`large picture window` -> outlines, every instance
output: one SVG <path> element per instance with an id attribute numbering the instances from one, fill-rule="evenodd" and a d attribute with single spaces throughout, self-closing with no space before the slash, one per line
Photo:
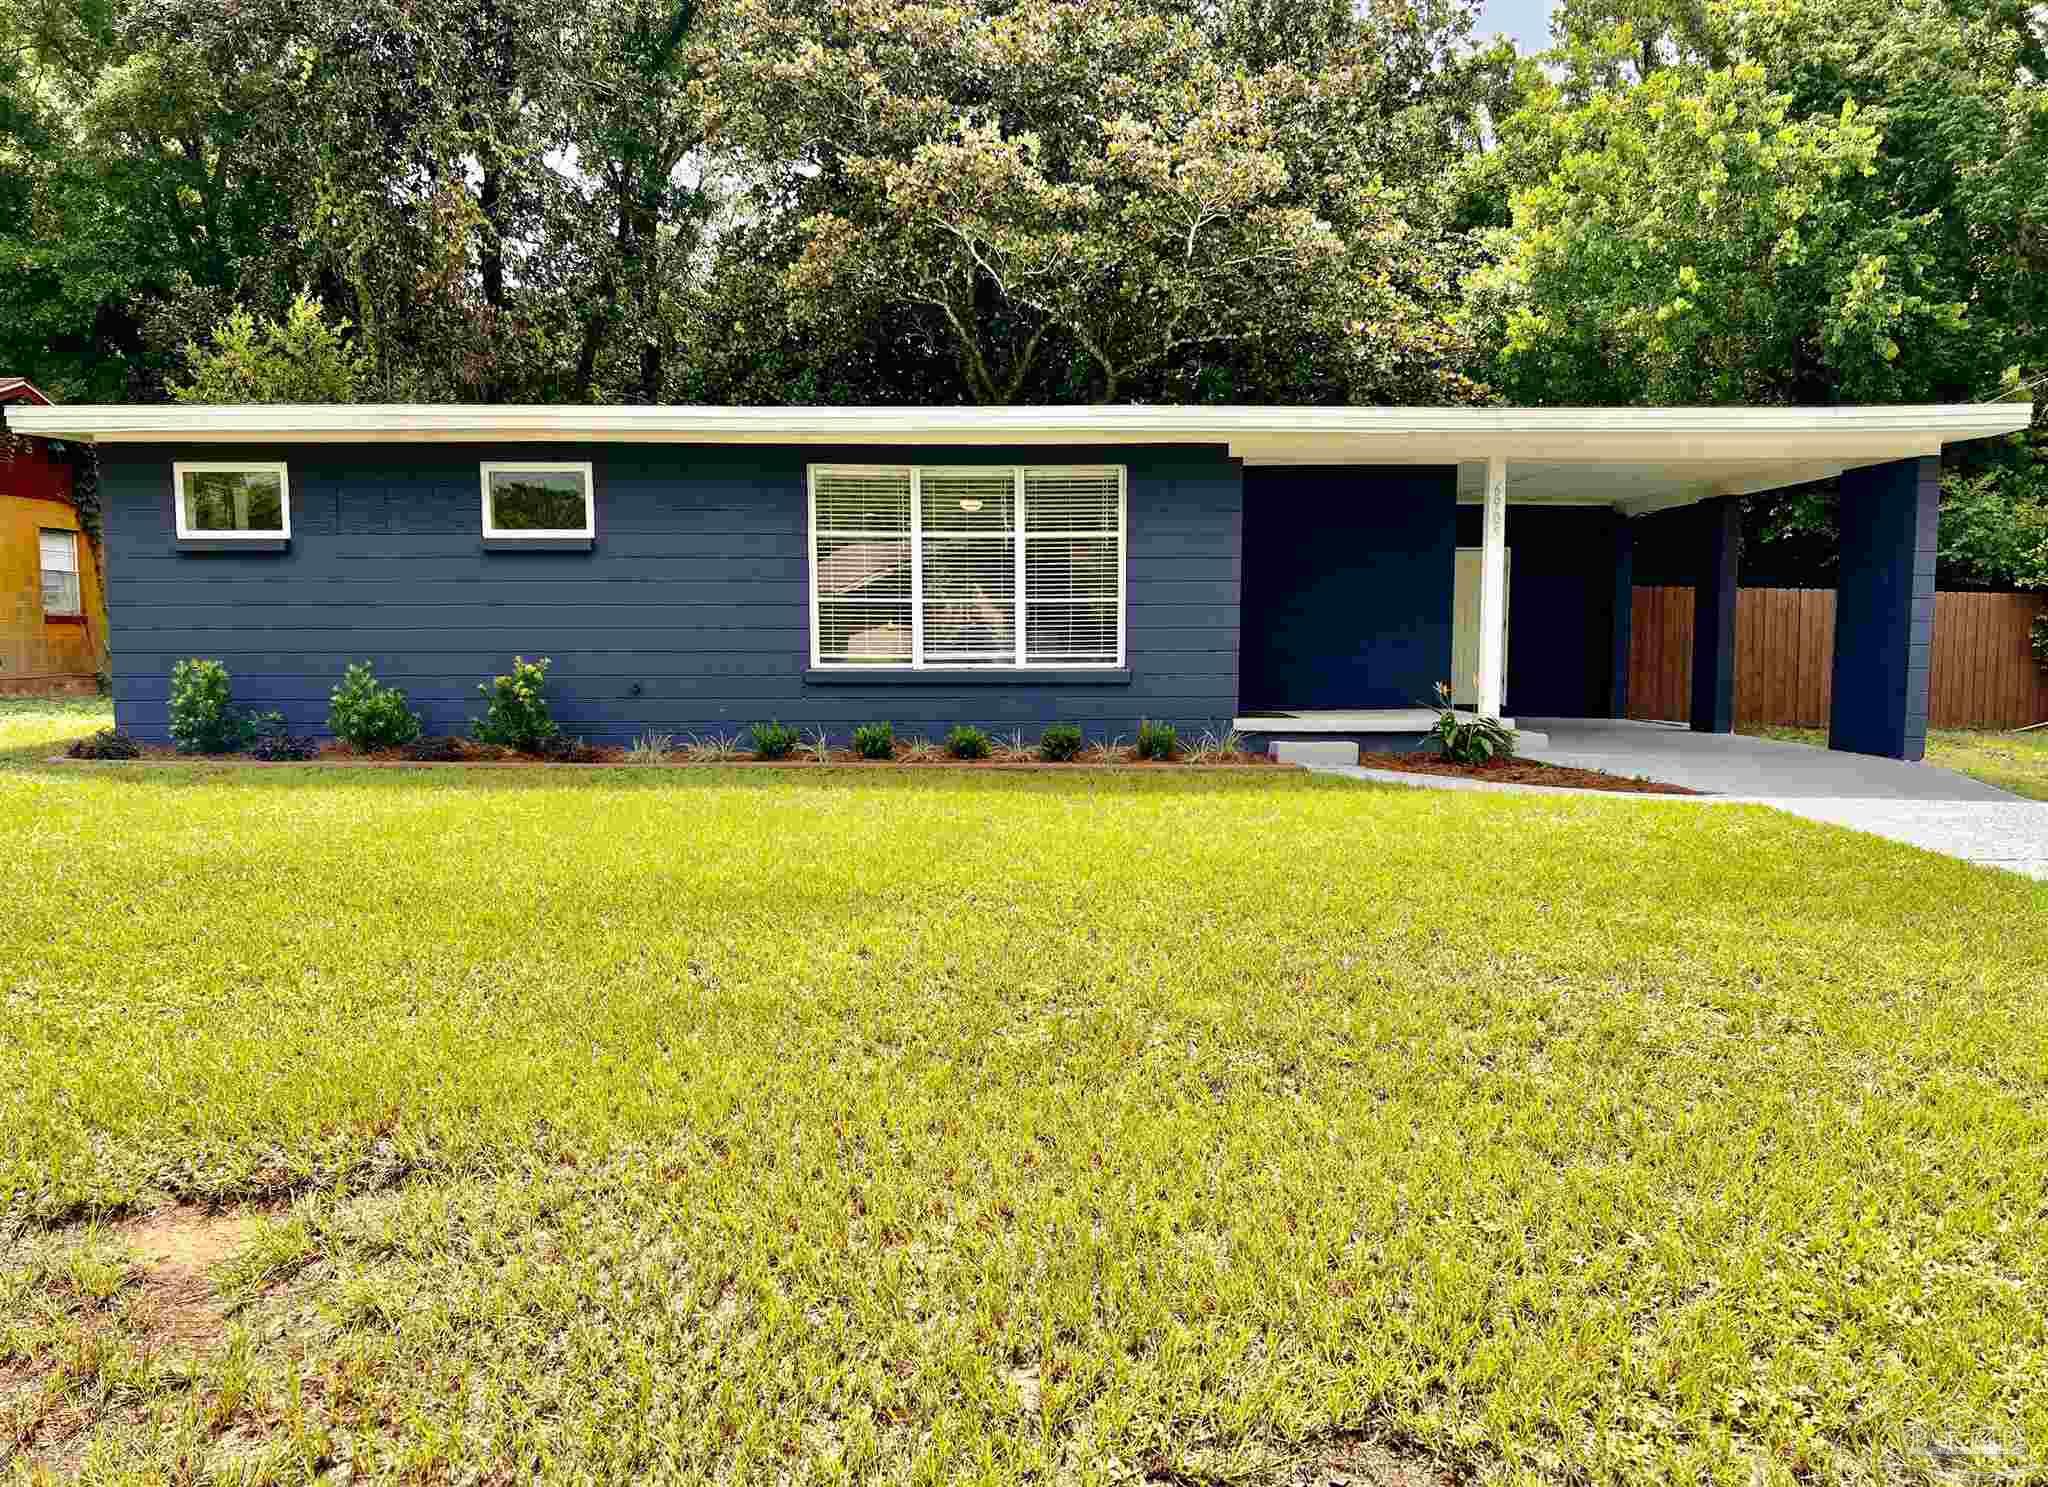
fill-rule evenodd
<path id="1" fill-rule="evenodd" d="M 1125 473 L 1123 467 L 936 467 L 812 466 L 811 487 L 813 664 L 822 667 L 1117 667 L 1124 659 Z"/>
<path id="2" fill-rule="evenodd" d="M 285 539 L 290 537 L 290 508 L 286 465 L 277 464 L 178 463 L 174 464 L 177 534 L 180 539 Z"/>
<path id="3" fill-rule="evenodd" d="M 595 536 L 592 466 L 586 462 L 562 463 L 486 463 L 481 466 L 483 536 L 492 539 L 538 539 L 591 538 Z"/>

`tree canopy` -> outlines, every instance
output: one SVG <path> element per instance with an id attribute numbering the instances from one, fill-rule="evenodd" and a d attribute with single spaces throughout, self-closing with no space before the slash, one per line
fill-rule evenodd
<path id="1" fill-rule="evenodd" d="M 1564 0 L 1543 56 L 1476 35 L 1469 0 L 590 0 L 567 11 L 532 0 L 367 0 L 344 8 L 265 0 L 0 0 L 0 366 L 75 399 L 297 395 L 376 399 L 785 402 L 1267 401 L 1333 403 L 1831 403 L 2041 396 L 2048 383 L 2048 22 L 2010 0 Z M 1948 473 L 1945 579 L 2048 583 L 2048 483 L 2036 438 L 1964 451 Z M 1755 505 L 1757 550 L 1800 551 L 1831 519 L 1823 488 Z"/>

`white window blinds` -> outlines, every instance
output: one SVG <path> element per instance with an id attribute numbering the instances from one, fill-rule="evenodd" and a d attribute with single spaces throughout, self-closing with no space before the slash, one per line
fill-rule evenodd
<path id="1" fill-rule="evenodd" d="M 43 613 L 47 616 L 76 616 L 82 614 L 82 597 L 80 584 L 77 533 L 69 530 L 42 529 L 39 534 L 40 563 Z"/>
<path id="2" fill-rule="evenodd" d="M 813 663 L 822 666 L 1113 666 L 1121 663 L 1123 646 L 1124 472 L 1121 467 L 816 467 L 811 468 Z"/>

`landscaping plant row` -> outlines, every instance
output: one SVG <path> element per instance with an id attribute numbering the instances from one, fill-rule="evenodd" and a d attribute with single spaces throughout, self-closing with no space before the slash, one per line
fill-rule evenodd
<path id="1" fill-rule="evenodd" d="M 487 703 L 483 716 L 472 720 L 468 737 L 430 736 L 402 690 L 379 683 L 369 662 L 351 663 L 330 696 L 329 729 L 346 754 L 420 762 L 474 762 L 524 759 L 572 763 L 632 763 L 770 761 L 855 759 L 872 762 L 1110 763 L 1128 759 L 1149 762 L 1230 763 L 1268 762 L 1246 751 L 1234 730 L 1208 733 L 1186 742 L 1169 723 L 1143 720 L 1128 749 L 1119 738 L 1091 743 L 1074 723 L 1053 723 L 1028 745 L 1020 731 L 1003 740 L 972 724 L 955 726 L 938 742 L 917 734 L 900 738 L 889 721 L 864 722 L 852 731 L 850 750 L 840 749 L 822 729 L 804 734 L 778 721 L 757 722 L 741 735 L 644 733 L 627 749 L 599 746 L 568 736 L 554 720 L 544 692 L 550 660 L 515 657 L 512 672 L 478 685 Z M 178 754 L 247 756 L 269 762 L 314 760 L 324 752 L 318 739 L 289 732 L 281 713 L 252 711 L 235 704 L 229 670 L 218 660 L 193 658 L 177 662 L 171 677 L 170 730 Z M 83 759 L 133 759 L 146 752 L 131 736 L 110 728 L 71 745 L 70 756 Z"/>

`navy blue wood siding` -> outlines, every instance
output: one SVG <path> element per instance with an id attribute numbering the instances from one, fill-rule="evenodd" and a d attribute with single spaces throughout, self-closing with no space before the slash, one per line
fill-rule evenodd
<path id="1" fill-rule="evenodd" d="M 1245 473 L 1245 567 L 1243 697 L 1246 709 L 1411 707 L 1450 673 L 1456 508 L 1456 467 L 1258 467 Z"/>
<path id="2" fill-rule="evenodd" d="M 1616 567 L 1628 535 L 1626 519 L 1604 507 L 1509 505 L 1505 538 L 1510 552 L 1509 643 L 1504 709 L 1509 715 L 1580 717 L 1610 715 L 1615 677 L 1617 602 Z M 1481 546 L 1481 510 L 1472 504 L 1458 509 L 1458 546 Z M 1623 640 L 1621 686 L 1626 686 L 1626 644 Z M 1629 617 L 1624 609 L 1618 620 L 1625 628 Z"/>
<path id="3" fill-rule="evenodd" d="M 887 718 L 902 732 L 936 732 L 961 721 L 1031 735 L 1051 720 L 1078 721 L 1093 735 L 1130 733 L 1141 715 L 1196 729 L 1226 725 L 1237 705 L 1242 489 L 1241 467 L 1216 446 L 1113 449 L 853 449 L 650 445 L 107 446 L 102 452 L 116 717 L 142 739 L 166 739 L 169 670 L 183 656 L 217 657 L 230 667 L 241 702 L 282 711 L 298 731 L 325 732 L 329 692 L 350 660 L 367 658 L 421 710 L 431 732 L 460 731 L 481 709 L 478 681 L 506 670 L 514 653 L 552 658 L 550 695 L 557 718 L 573 734 L 620 742 L 641 731 L 736 731 L 768 717 L 842 736 L 857 722 Z M 1128 466 L 1128 679 L 1004 677 L 999 684 L 906 684 L 870 677 L 855 685 L 810 683 L 806 464 L 811 463 L 1122 463 Z M 174 537 L 170 466 L 177 459 L 284 459 L 290 466 L 293 540 L 283 553 L 181 553 Z M 597 537 L 593 552 L 484 552 L 480 531 L 480 461 L 556 458 L 594 463 Z"/>

